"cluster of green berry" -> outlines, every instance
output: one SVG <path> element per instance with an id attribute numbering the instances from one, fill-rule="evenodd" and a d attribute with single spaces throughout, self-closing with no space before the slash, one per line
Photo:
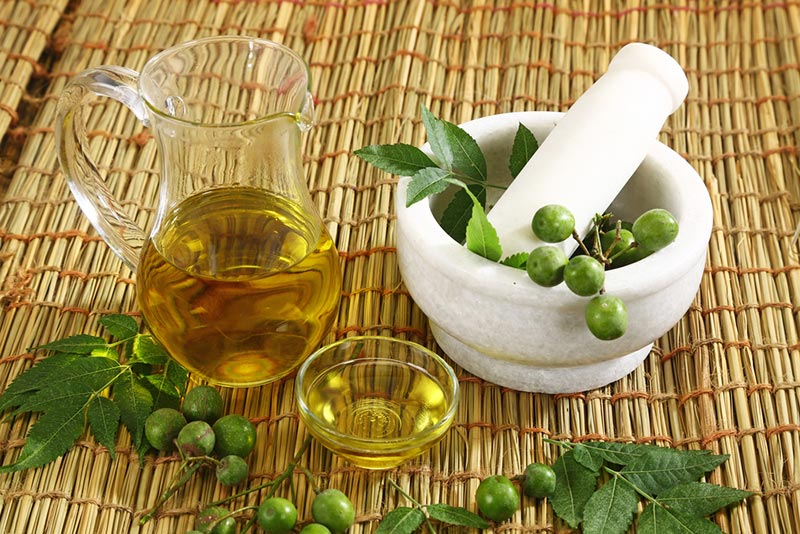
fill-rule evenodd
<path id="1" fill-rule="evenodd" d="M 585 309 L 585 321 L 592 334 L 602 340 L 617 339 L 625 333 L 628 323 L 627 308 L 620 298 L 604 293 L 605 269 L 630 264 L 665 247 L 674 241 L 678 232 L 678 224 L 674 216 L 666 210 L 658 208 L 650 210 L 640 215 L 632 224 L 621 220 L 610 225 L 612 215 L 608 214 L 595 217 L 588 239 L 588 245 L 581 240 L 575 230 L 575 220 L 573 214 L 563 205 L 551 204 L 539 208 L 532 218 L 531 227 L 535 235 L 541 240 L 548 243 L 560 243 L 571 237 L 578 241 L 581 249 L 569 259 L 561 247 L 546 245 L 535 248 L 528 256 L 526 264 L 527 273 L 534 282 L 545 287 L 554 287 L 563 281 L 570 290 L 577 295 L 591 298 Z"/>
<path id="2" fill-rule="evenodd" d="M 177 448 L 186 463 L 195 465 L 210 464 L 214 466 L 217 479 L 221 484 L 230 486 L 238 484 L 248 477 L 248 466 L 244 458 L 254 449 L 256 438 L 256 428 L 246 417 L 236 414 L 223 415 L 223 401 L 218 390 L 209 386 L 197 386 L 186 393 L 180 411 L 172 408 L 161 408 L 149 415 L 145 422 L 145 435 L 150 444 L 159 451 L 169 451 Z"/>
<path id="3" fill-rule="evenodd" d="M 494 475 L 483 479 L 476 490 L 476 503 L 481 514 L 492 521 L 499 522 L 507 520 L 519 509 L 520 503 L 519 493 L 513 481 L 502 475 Z M 527 497 L 540 498 L 549 497 L 556 489 L 556 474 L 550 466 L 540 463 L 532 463 L 527 466 L 523 474 L 515 479 L 521 482 L 523 492 Z"/>

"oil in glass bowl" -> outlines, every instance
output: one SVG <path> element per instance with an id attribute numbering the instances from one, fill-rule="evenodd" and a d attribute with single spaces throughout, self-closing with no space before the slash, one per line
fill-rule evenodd
<path id="1" fill-rule="evenodd" d="M 358 466 L 371 469 L 383 469 L 396 466 L 424 452 L 444 436 L 453 419 L 458 399 L 458 382 L 451 368 L 437 355 L 418 345 L 405 341 L 376 336 L 350 338 L 320 349 L 305 362 L 298 373 L 297 392 L 301 417 L 312 434 L 329 449 Z"/>

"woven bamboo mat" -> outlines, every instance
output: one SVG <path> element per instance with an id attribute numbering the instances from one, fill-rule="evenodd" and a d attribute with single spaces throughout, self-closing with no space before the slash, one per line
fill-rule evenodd
<path id="1" fill-rule="evenodd" d="M 401 285 L 394 247 L 393 178 L 368 167 L 350 152 L 370 143 L 424 142 L 420 105 L 453 122 L 516 110 L 564 110 L 603 72 L 615 51 L 630 41 L 645 41 L 667 50 L 686 68 L 691 88 L 687 102 L 667 122 L 661 139 L 687 158 L 701 175 L 714 201 L 714 227 L 701 289 L 689 312 L 657 345 L 643 365 L 613 385 L 575 395 L 535 395 L 506 390 L 461 371 L 463 394 L 455 426 L 433 451 L 387 474 L 358 470 L 314 444 L 303 462 L 324 484 L 338 487 L 352 498 L 358 515 L 353 534 L 373 531 L 379 519 L 401 501 L 385 480 L 391 476 L 421 501 L 468 505 L 480 479 L 491 473 L 518 474 L 530 461 L 551 461 L 555 452 L 542 438 L 605 439 L 707 449 L 731 457 L 709 480 L 756 492 L 756 497 L 713 517 L 724 532 L 794 533 L 800 531 L 800 341 L 797 334 L 800 291 L 798 251 L 791 245 L 800 196 L 796 147 L 800 137 L 800 2 L 590 1 L 559 2 L 349 1 L 315 0 L 304 2 L 88 0 L 74 2 L 0 1 L 0 172 L 0 263 L 0 389 L 33 363 L 28 347 L 79 332 L 96 333 L 101 315 L 118 312 L 137 314 L 133 276 L 95 234 L 73 200 L 57 167 L 53 128 L 56 101 L 69 77 L 83 68 L 109 63 L 139 69 L 154 52 L 184 40 L 220 33 L 247 34 L 283 42 L 303 55 L 311 67 L 319 124 L 306 138 L 306 170 L 313 197 L 338 245 L 344 270 L 343 296 L 333 338 L 355 333 L 395 335 L 435 347 L 424 317 Z M 86 436 L 63 458 L 46 467 L 0 478 L 0 533 L 59 533 L 182 532 L 188 530 L 202 504 L 230 493 L 207 476 L 196 476 L 163 509 L 155 521 L 140 529 L 137 520 L 166 487 L 179 464 L 176 457 L 152 456 L 139 462 L 124 431 L 116 443 L 116 459 Z M 152 213 L 159 170 L 155 142 L 128 111 L 102 100 L 87 113 L 92 150 L 111 187 L 142 225 Z M 225 392 L 227 411 L 247 414 L 257 425 L 260 443 L 251 461 L 252 484 L 274 478 L 288 463 L 306 432 L 298 421 L 289 379 L 269 386 Z M 545 503 L 529 503 L 498 530 L 517 532 L 569 532 Z M 8 464 L 18 455 L 31 420 L 17 418 L 0 422 L 0 461 Z M 299 485 L 299 514 L 309 518 L 309 490 Z"/>

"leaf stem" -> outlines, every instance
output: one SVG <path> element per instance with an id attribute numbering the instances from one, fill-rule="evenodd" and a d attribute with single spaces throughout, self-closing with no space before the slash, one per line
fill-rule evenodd
<path id="1" fill-rule="evenodd" d="M 392 479 L 388 477 L 387 481 L 403 496 L 418 508 L 422 508 L 423 505 L 417 501 L 410 495 Z"/>

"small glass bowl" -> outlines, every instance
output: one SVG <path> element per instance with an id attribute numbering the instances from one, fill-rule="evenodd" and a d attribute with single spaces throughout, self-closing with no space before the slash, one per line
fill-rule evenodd
<path id="1" fill-rule="evenodd" d="M 459 398 L 459 382 L 452 368 L 439 356 L 416 343 L 380 336 L 362 336 L 347 338 L 321 348 L 309 357 L 300 367 L 296 379 L 296 394 L 301 418 L 311 434 L 327 448 L 358 466 L 369 469 L 384 469 L 394 467 L 422 453 L 442 438 L 453 421 Z"/>

